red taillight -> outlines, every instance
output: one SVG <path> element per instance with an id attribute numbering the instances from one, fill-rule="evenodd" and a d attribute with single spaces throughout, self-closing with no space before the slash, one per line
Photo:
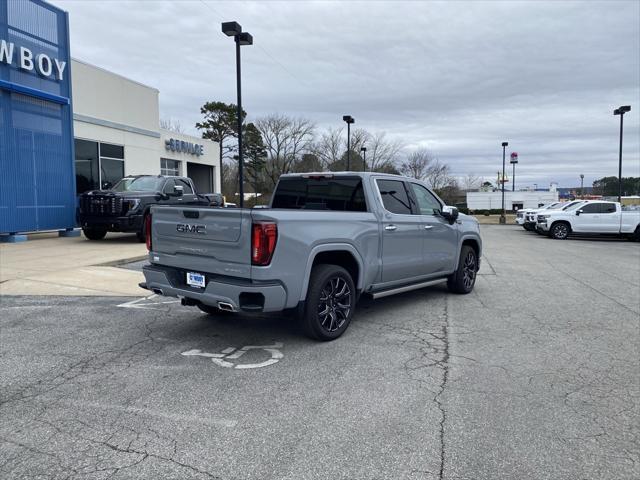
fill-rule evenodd
<path id="1" fill-rule="evenodd" d="M 252 264 L 254 265 L 265 266 L 270 264 L 276 246 L 277 236 L 277 225 L 274 223 L 254 223 L 252 226 Z"/>
<path id="2" fill-rule="evenodd" d="M 151 214 L 149 214 L 144 218 L 145 224 L 144 228 L 145 230 L 145 234 L 146 246 L 149 251 L 153 250 L 152 249 L 152 227 L 151 229 L 152 223 L 152 218 Z"/>

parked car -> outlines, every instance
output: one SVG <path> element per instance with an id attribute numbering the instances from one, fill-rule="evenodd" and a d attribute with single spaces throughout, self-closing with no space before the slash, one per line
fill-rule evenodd
<path id="1" fill-rule="evenodd" d="M 537 216 L 540 212 L 549 211 L 561 210 L 570 208 L 579 203 L 583 200 L 575 200 L 570 202 L 555 202 L 539 209 L 530 209 L 526 215 L 525 219 L 524 228 L 529 231 L 537 231 Z"/>
<path id="2" fill-rule="evenodd" d="M 538 214 L 547 212 L 566 211 L 572 211 L 578 208 L 589 201 L 583 200 L 575 200 L 570 202 L 563 202 L 559 205 L 554 208 L 549 209 L 545 211 L 542 211 L 535 215 L 535 219 L 536 223 L 534 230 L 539 234 L 546 234 L 546 232 L 542 231 L 539 226 L 537 222 Z"/>
<path id="3" fill-rule="evenodd" d="M 537 218 L 539 230 L 555 239 L 565 239 L 572 234 L 605 235 L 622 235 L 640 242 L 640 211 L 631 210 L 625 211 L 618 202 L 588 201 L 574 209 L 540 213 Z"/>
<path id="4" fill-rule="evenodd" d="M 536 219 L 535 215 L 540 211 L 548 209 L 553 208 L 562 202 L 554 202 L 535 209 L 531 208 L 520 210 L 516 215 L 516 223 L 522 225 L 525 230 L 531 231 L 535 231 Z"/>
<path id="5" fill-rule="evenodd" d="M 202 207 L 152 207 L 148 243 L 150 264 L 142 268 L 147 282 L 141 285 L 157 294 L 182 298 L 183 305 L 193 305 L 210 314 L 230 312 L 274 312 L 286 310 L 296 313 L 308 335 L 319 340 L 334 340 L 346 330 L 354 314 L 358 298 L 364 293 L 376 298 L 445 282 L 451 291 L 464 294 L 472 292 L 480 262 L 482 244 L 477 220 L 447 205 L 420 181 L 399 176 L 371 173 L 342 172 L 313 174 L 291 174 L 280 177 L 268 209 L 217 209 Z"/>
<path id="6" fill-rule="evenodd" d="M 90 240 L 98 240 L 104 238 L 107 232 L 135 232 L 139 240 L 144 242 L 146 236 L 144 219 L 148 215 L 152 205 L 222 206 L 224 198 L 219 194 L 198 194 L 190 177 L 155 175 L 141 175 L 124 177 L 110 189 L 89 191 L 79 195 L 79 202 L 78 221 L 86 237 Z"/>

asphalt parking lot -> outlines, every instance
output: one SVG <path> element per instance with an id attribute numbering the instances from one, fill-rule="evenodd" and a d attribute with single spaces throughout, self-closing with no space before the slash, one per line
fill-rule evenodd
<path id="1" fill-rule="evenodd" d="M 292 320 L 281 316 L 213 318 L 166 298 L 66 297 L 0 297 L 1 338 L 0 469 L 1 478 L 114 478 L 315 479 L 638 479 L 640 475 L 640 249 L 637 243 L 615 240 L 551 240 L 515 227 L 482 226 L 485 253 L 475 292 L 466 296 L 452 295 L 440 286 L 361 304 L 353 324 L 341 339 L 319 344 L 302 337 Z"/>

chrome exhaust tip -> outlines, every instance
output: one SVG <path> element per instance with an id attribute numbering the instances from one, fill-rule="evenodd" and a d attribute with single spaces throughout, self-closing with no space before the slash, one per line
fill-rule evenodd
<path id="1" fill-rule="evenodd" d="M 225 311 L 234 312 L 235 310 L 232 304 L 225 302 L 218 302 L 218 308 L 223 311 Z"/>

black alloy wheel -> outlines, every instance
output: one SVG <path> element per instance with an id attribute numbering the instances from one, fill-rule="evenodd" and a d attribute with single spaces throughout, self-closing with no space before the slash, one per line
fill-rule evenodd
<path id="1" fill-rule="evenodd" d="M 339 276 L 336 276 L 329 279 L 322 290 L 317 308 L 321 326 L 328 332 L 332 333 L 341 328 L 348 319 L 351 309 L 352 293 L 350 288 L 345 279 Z"/>
<path id="2" fill-rule="evenodd" d="M 300 320 L 305 333 L 311 338 L 323 341 L 333 340 L 342 335 L 349 325 L 354 314 L 357 297 L 354 283 L 350 274 L 341 266 L 330 264 L 322 264 L 314 267 L 312 271 L 303 312 Z"/>
<path id="3" fill-rule="evenodd" d="M 463 267 L 463 284 L 466 290 L 470 290 L 473 288 L 475 281 L 477 270 L 477 264 L 475 251 L 470 250 L 467 254 L 464 260 Z"/>
<path id="4" fill-rule="evenodd" d="M 447 278 L 447 285 L 449 290 L 455 293 L 466 294 L 470 293 L 474 288 L 479 266 L 477 254 L 475 249 L 469 245 L 463 245 L 460 254 L 457 270 Z"/>

